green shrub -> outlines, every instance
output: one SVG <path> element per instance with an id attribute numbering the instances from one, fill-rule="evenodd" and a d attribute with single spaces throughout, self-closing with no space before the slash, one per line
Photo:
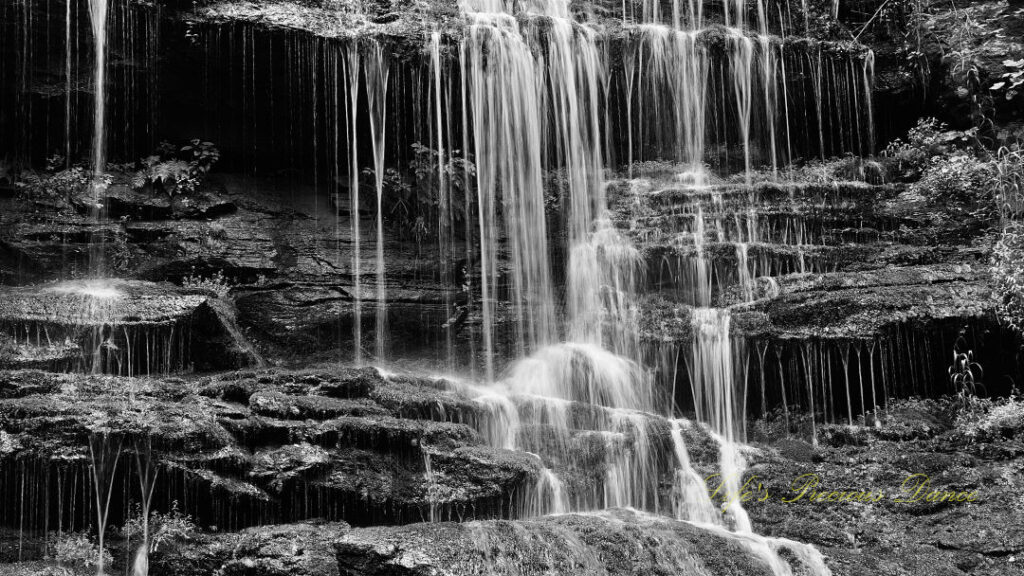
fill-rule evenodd
<path id="1" fill-rule="evenodd" d="M 451 228 L 457 232 L 464 229 L 467 197 L 467 183 L 471 188 L 475 182 L 476 169 L 473 162 L 465 158 L 459 150 L 450 150 L 439 174 L 439 166 L 442 161 L 440 152 L 416 142 L 412 145 L 413 157 L 406 171 L 389 167 L 385 169 L 382 179 L 382 209 L 385 221 L 403 238 L 413 237 L 418 243 L 437 234 L 437 228 L 428 226 L 427 222 L 440 222 L 443 217 L 447 219 Z M 376 174 L 374 168 L 368 167 L 362 170 L 361 187 L 364 195 L 368 193 L 372 194 L 376 186 Z M 444 188 L 442 191 L 442 174 L 444 179 Z"/>
<path id="2" fill-rule="evenodd" d="M 155 552 L 165 546 L 187 541 L 195 537 L 199 530 L 190 516 L 180 511 L 178 502 L 174 501 L 169 511 L 165 513 L 155 512 L 150 515 L 149 522 L 149 552 Z M 131 515 L 122 529 L 122 535 L 129 539 L 141 539 L 144 527 L 141 507 L 135 506 Z"/>
<path id="3" fill-rule="evenodd" d="M 980 440 L 991 440 L 1016 437 L 1024 427 L 1024 402 L 1019 397 L 1015 390 L 1009 397 L 997 399 L 983 398 L 973 398 L 969 403 L 958 405 L 956 409 L 956 422 L 958 430 L 963 439 L 968 442 Z"/>
<path id="4" fill-rule="evenodd" d="M 990 88 L 995 94 L 1001 96 L 1008 101 L 1012 101 L 1024 94 L 1024 58 L 1017 60 L 1013 60 L 1009 59 L 1002 62 L 1008 71 L 1000 76 L 1000 79 L 995 82 Z"/>
<path id="5" fill-rule="evenodd" d="M 933 118 L 924 118 L 919 120 L 916 126 L 909 131 L 905 140 L 898 138 L 889 143 L 882 155 L 890 161 L 897 177 L 907 180 L 913 180 L 920 177 L 933 158 L 948 155 L 957 150 L 965 149 L 975 137 L 976 133 L 974 129 L 966 131 L 951 130 L 944 124 Z"/>
<path id="6" fill-rule="evenodd" d="M 1013 222 L 1004 228 L 999 240 L 994 247 L 992 271 L 998 307 L 998 313 L 1001 319 L 1018 332 L 1024 331 L 1024 223 Z"/>
<path id="7" fill-rule="evenodd" d="M 212 143 L 194 139 L 188 145 L 178 148 L 166 142 L 161 143 L 155 154 L 141 160 L 142 168 L 132 177 L 132 186 L 137 189 L 148 187 L 161 191 L 172 197 L 176 195 L 195 192 L 203 182 L 213 166 L 220 158 L 220 152 Z"/>
<path id="8" fill-rule="evenodd" d="M 195 274 L 194 269 L 193 272 L 182 280 L 182 286 L 186 288 L 202 290 L 215 293 L 220 298 L 227 298 L 232 287 L 228 279 L 224 276 L 222 271 L 218 271 L 210 277 L 206 277 Z"/>
<path id="9" fill-rule="evenodd" d="M 412 145 L 414 156 L 410 166 L 417 184 L 415 197 L 417 217 L 428 222 L 439 221 L 440 213 L 444 208 L 440 177 L 438 168 L 441 163 L 441 154 L 436 150 L 425 146 L 417 142 Z M 475 184 L 476 168 L 474 163 L 463 155 L 460 150 L 449 150 L 447 156 L 447 160 L 443 163 L 442 170 L 447 187 L 448 196 L 447 201 L 450 224 L 457 230 L 464 226 L 467 196 L 467 185 L 471 188 Z"/>
<path id="10" fill-rule="evenodd" d="M 1002 148 L 995 156 L 993 186 L 1003 222 L 1003 227 L 999 240 L 994 246 L 991 271 L 994 283 L 999 315 L 1001 319 L 1018 332 L 1024 331 L 1024 150 L 1019 143 L 1011 147 Z"/>
<path id="11" fill-rule="evenodd" d="M 1010 146 L 1002 147 L 997 153 L 994 160 L 996 198 L 1004 221 L 1024 219 L 1024 148 L 1019 142 Z"/>
<path id="12" fill-rule="evenodd" d="M 89 568 L 97 565 L 101 552 L 99 546 L 90 538 L 86 535 L 81 533 L 65 533 L 58 537 L 54 545 L 54 558 L 59 564 L 71 567 Z M 109 552 L 105 548 L 102 552 L 104 565 L 108 565 L 113 561 Z"/>
<path id="13" fill-rule="evenodd" d="M 45 171 L 41 172 L 26 172 L 21 175 L 20 181 L 16 182 L 19 194 L 24 199 L 62 202 L 70 204 L 73 200 L 86 192 L 90 183 L 90 173 L 81 165 L 65 167 L 64 157 L 57 154 L 47 159 Z"/>
<path id="14" fill-rule="evenodd" d="M 929 203 L 943 206 L 943 217 L 956 221 L 962 221 L 969 218 L 983 221 L 995 220 L 998 210 L 992 188 L 994 177 L 994 169 L 992 163 L 979 157 L 968 151 L 956 151 L 947 155 L 933 156 L 928 162 L 919 179 L 908 187 L 909 196 L 922 198 Z"/>

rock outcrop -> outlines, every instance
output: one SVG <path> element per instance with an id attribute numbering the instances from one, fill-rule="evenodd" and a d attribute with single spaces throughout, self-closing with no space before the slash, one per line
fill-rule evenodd
<path id="1" fill-rule="evenodd" d="M 0 332 L 4 346 L 0 354 L 0 368 L 39 368 L 57 371 L 108 373 L 125 375 L 156 374 L 192 369 L 227 369 L 259 364 L 262 360 L 237 326 L 234 308 L 211 292 L 202 289 L 188 290 L 171 285 L 128 280 L 92 279 L 0 289 Z"/>
<path id="2" fill-rule="evenodd" d="M 625 575 L 632 574 L 695 574 L 749 576 L 773 574 L 771 567 L 757 554 L 755 542 L 728 533 L 628 510 L 615 510 L 609 512 L 555 516 L 534 520 L 428 524 L 419 524 L 393 528 L 371 528 L 356 530 L 343 537 L 336 545 L 341 576 L 430 576 L 444 574 L 488 574 L 497 576 L 531 574 Z"/>
<path id="3" fill-rule="evenodd" d="M 242 372 L 202 378 L 129 379 L 114 377 L 65 375 L 31 371 L 0 372 L 0 452 L 8 482 L 25 473 L 17 462 L 30 462 L 37 473 L 56 479 L 59 469 L 85 467 L 97 441 L 154 460 L 160 471 L 160 505 L 177 500 L 204 525 L 231 527 L 304 519 L 317 515 L 363 524 L 406 522 L 432 518 L 476 518 L 507 517 L 516 510 L 523 492 L 535 483 L 540 463 L 533 455 L 486 447 L 470 423 L 480 416 L 481 406 L 426 379 L 383 379 L 375 369 L 297 372 Z M 40 510 L 30 521 L 46 524 L 46 511 Z M 125 482 L 130 482 L 131 466 L 120 469 Z"/>

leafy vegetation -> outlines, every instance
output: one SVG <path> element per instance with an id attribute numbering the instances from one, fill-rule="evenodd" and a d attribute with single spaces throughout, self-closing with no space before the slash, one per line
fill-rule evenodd
<path id="1" fill-rule="evenodd" d="M 104 188 L 128 176 L 134 189 L 150 189 L 171 197 L 196 191 L 202 184 L 211 169 L 220 160 L 220 152 L 212 143 L 194 139 L 187 145 L 178 147 L 163 141 L 153 155 L 143 159 L 139 163 L 115 164 L 108 165 L 108 172 L 99 177 L 98 182 Z M 41 171 L 24 170 L 15 183 L 22 199 L 70 205 L 87 196 L 92 186 L 97 183 L 97 177 L 83 164 L 68 164 L 63 156 L 56 154 L 47 159 L 45 169 Z"/>
<path id="2" fill-rule="evenodd" d="M 29 171 L 23 172 L 16 184 L 21 197 L 28 200 L 46 201 L 66 204 L 70 204 L 77 198 L 85 194 L 91 181 L 92 174 L 82 165 L 66 166 L 64 157 L 56 153 L 47 159 L 45 170 L 41 172 Z"/>
<path id="3" fill-rule="evenodd" d="M 1014 100 L 1024 94 L 1024 58 L 1016 60 L 1008 59 L 1001 63 L 1009 70 L 1001 76 L 989 89 L 995 93 L 1001 96 L 1008 101 Z"/>
<path id="4" fill-rule="evenodd" d="M 922 120 L 910 131 L 905 139 L 895 139 L 882 154 L 890 180 L 909 182 L 909 186 L 900 194 L 894 207 L 899 211 L 947 224 L 946 232 L 953 233 L 964 230 L 991 228 L 998 220 L 998 197 L 991 192 L 997 171 L 991 154 L 978 143 L 975 129 L 965 131 L 953 130 L 932 118 Z"/>
<path id="5" fill-rule="evenodd" d="M 992 271 L 1000 319 L 1019 332 L 1024 332 L 1024 263 L 1024 223 L 1014 222 L 1005 228 L 994 248 Z"/>
<path id="6" fill-rule="evenodd" d="M 898 139 L 889 144 L 883 155 L 898 179 L 913 182 L 899 198 L 902 203 L 925 203 L 942 207 L 942 217 L 961 224 L 970 221 L 985 223 L 1001 223 L 1000 235 L 994 246 L 991 269 L 1000 317 L 1015 330 L 1024 332 L 1024 210 L 1024 146 L 1020 143 L 1002 147 L 994 153 L 978 145 L 975 130 L 962 131 L 952 130 L 934 119 L 922 119 L 905 139 Z M 960 381 L 968 378 L 961 373 Z"/>
<path id="7" fill-rule="evenodd" d="M 994 160 L 995 172 L 996 195 L 1001 215 L 1004 222 L 1020 220 L 1024 217 L 1024 146 L 1019 143 L 1012 146 L 1001 148 L 997 153 Z"/>
<path id="8" fill-rule="evenodd" d="M 139 189 L 148 187 L 161 191 L 171 197 L 195 192 L 203 182 L 211 169 L 220 160 L 220 153 L 213 143 L 194 138 L 189 144 L 179 148 L 167 142 L 162 142 L 155 153 L 141 161 L 141 169 L 136 172 L 132 179 L 132 188 Z"/>
<path id="9" fill-rule="evenodd" d="M 420 212 L 425 216 L 427 221 L 437 221 L 441 211 L 447 207 L 449 221 L 454 225 L 464 224 L 467 190 L 471 193 L 476 174 L 475 164 L 463 156 L 460 150 L 453 150 L 448 153 L 447 161 L 442 164 L 440 153 L 417 142 L 412 145 L 414 156 L 410 166 L 418 186 L 417 197 Z M 443 194 L 441 178 L 442 173 L 447 193 L 447 199 Z"/>
<path id="10" fill-rule="evenodd" d="M 182 280 L 182 286 L 186 288 L 202 290 L 215 293 L 220 298 L 227 298 L 232 287 L 228 279 L 224 276 L 221 270 L 208 277 L 197 275 L 193 269 L 193 272 Z"/>
<path id="11" fill-rule="evenodd" d="M 823 184 L 838 182 L 866 182 L 872 184 L 882 184 L 889 180 L 885 164 L 876 160 L 852 156 L 844 156 L 825 160 L 813 159 L 787 166 L 784 171 L 767 168 L 752 172 L 749 176 L 751 183 L 775 182 L 780 179 L 800 183 Z M 747 174 L 734 174 L 729 180 L 739 183 L 746 180 Z"/>
<path id="12" fill-rule="evenodd" d="M 169 511 L 165 513 L 155 512 L 150 515 L 148 531 L 149 535 L 149 552 L 155 552 L 163 547 L 187 541 L 193 538 L 198 534 L 199 530 L 192 518 L 180 510 L 178 501 L 173 501 Z M 133 513 L 127 520 L 121 530 L 123 537 L 128 539 L 139 538 L 145 531 L 145 519 L 140 506 L 136 505 L 133 509 Z"/>
<path id="13" fill-rule="evenodd" d="M 426 223 L 440 222 L 443 216 L 457 231 L 463 228 L 465 221 L 467 194 L 467 185 L 471 187 L 475 181 L 476 169 L 473 162 L 465 158 L 459 150 L 448 151 L 443 166 L 440 152 L 416 142 L 412 145 L 413 157 L 406 172 L 390 167 L 383 173 L 382 206 L 385 222 L 404 238 L 414 238 L 418 243 L 437 234 L 437 230 Z M 364 195 L 375 190 L 375 170 L 367 166 L 362 172 L 363 179 L 361 186 Z"/>
<path id="14" fill-rule="evenodd" d="M 897 61 L 902 77 L 928 91 L 927 97 L 937 99 L 947 119 L 960 126 L 978 128 L 980 138 L 992 145 L 1004 144 L 1024 135 L 1024 127 L 1020 123 L 1021 84 L 1024 80 L 1024 45 L 1021 41 L 1021 19 L 1024 9 L 1012 2 L 996 1 L 965 3 L 937 2 L 926 0 L 885 0 L 853 36 L 873 47 L 887 67 Z M 851 10 L 850 17 L 856 19 L 857 12 Z"/>
<path id="15" fill-rule="evenodd" d="M 995 169 L 994 187 L 1003 223 L 1001 235 L 993 250 L 992 273 L 1000 318 L 1018 332 L 1024 332 L 1024 148 L 1018 144 L 1012 147 L 1000 149 L 994 161 Z"/>
<path id="16" fill-rule="evenodd" d="M 987 439 L 1019 436 L 1020 432 L 1024 427 L 1024 402 L 1015 391 L 1006 398 L 996 399 L 976 399 L 968 406 L 961 408 L 957 416 L 957 424 L 966 439 Z"/>
<path id="17" fill-rule="evenodd" d="M 957 391 L 957 398 L 962 402 L 967 402 L 969 398 L 977 395 L 978 389 L 981 384 L 980 380 L 983 376 L 983 367 L 974 360 L 973 351 L 964 347 L 964 342 L 961 337 L 954 346 L 953 355 L 953 363 L 949 366 L 948 371 L 951 383 Z"/>
<path id="18" fill-rule="evenodd" d="M 993 167 L 991 163 L 970 152 L 959 152 L 950 155 L 933 157 L 927 165 L 921 178 L 910 186 L 909 191 L 911 195 L 921 197 L 933 204 L 941 204 L 944 209 L 943 217 L 954 222 L 964 223 L 970 220 L 981 222 L 993 222 L 997 214 L 997 207 L 990 186 L 993 180 Z"/>
<path id="19" fill-rule="evenodd" d="M 946 125 L 933 118 L 924 118 L 919 120 L 915 127 L 909 130 L 905 139 L 897 138 L 888 144 L 881 154 L 888 160 L 895 173 L 893 177 L 909 181 L 920 178 L 926 168 L 933 159 L 957 152 L 962 152 L 968 148 L 976 134 L 974 129 L 966 131 L 952 130 Z"/>
<path id="20" fill-rule="evenodd" d="M 54 559 L 60 564 L 68 567 L 79 568 L 91 568 L 99 564 L 108 565 L 113 561 L 109 550 L 103 549 L 84 533 L 63 533 L 56 538 L 53 550 Z"/>

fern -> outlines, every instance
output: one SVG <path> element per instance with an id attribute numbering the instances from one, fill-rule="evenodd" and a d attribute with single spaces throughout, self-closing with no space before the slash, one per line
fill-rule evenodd
<path id="1" fill-rule="evenodd" d="M 158 147 L 157 154 L 149 156 L 141 161 L 142 168 L 134 174 L 131 181 L 133 188 L 142 189 L 148 186 L 161 190 L 170 196 L 191 193 L 198 189 L 206 175 L 220 158 L 219 152 L 213 143 L 191 140 L 191 144 L 178 149 L 165 142 Z"/>

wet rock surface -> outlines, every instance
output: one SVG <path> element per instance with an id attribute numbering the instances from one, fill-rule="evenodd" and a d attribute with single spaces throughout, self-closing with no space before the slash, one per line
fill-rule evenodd
<path id="1" fill-rule="evenodd" d="M 151 556 L 151 566 L 162 574 L 316 575 L 321 574 L 630 574 L 643 567 L 656 573 L 763 574 L 772 573 L 740 537 L 636 511 L 615 511 L 510 521 L 471 521 L 505 513 L 514 493 L 531 484 L 539 469 L 533 456 L 484 447 L 472 427 L 452 420 L 472 421 L 473 401 L 432 381 L 406 377 L 383 378 L 374 368 L 294 371 L 269 370 L 147 380 L 20 371 L 0 372 L 0 454 L 5 492 L 26 469 L 45 476 L 48 463 L 73 470 L 98 432 L 123 440 L 127 460 L 138 447 L 138 438 L 150 439 L 168 498 L 179 499 L 200 528 L 186 539 L 171 540 Z M 809 443 L 809 416 L 791 415 L 789 435 L 778 416 L 749 424 L 751 496 L 744 503 L 758 533 L 816 545 L 834 574 L 1018 574 L 1024 531 L 1018 511 L 1024 410 L 1018 400 L 975 400 L 968 405 L 948 399 L 893 401 L 874 415 L 877 425 L 819 425 L 817 446 Z M 716 448 L 691 431 L 685 441 L 702 476 L 717 472 Z M 0 557 L 14 560 L 36 549 L 33 540 L 8 531 L 0 535 Z M 50 561 L 5 565 L 1 574 L 48 574 L 57 569 Z M 884 494 L 877 502 L 829 497 L 831 491 Z M 928 490 L 975 496 L 970 501 L 928 501 Z M 356 524 L 405 524 L 351 529 L 344 523 L 313 520 L 326 515 Z M 922 493 L 906 479 L 922 475 L 930 482 Z M 430 453 L 432 476 L 425 475 L 423 453 Z M 819 484 L 800 492 L 812 473 Z M 423 523 L 431 517 L 459 522 Z M 157 508 L 172 506 L 160 497 Z"/>
<path id="2" fill-rule="evenodd" d="M 159 373 L 195 368 L 205 370 L 258 365 L 263 361 L 238 328 L 235 307 L 208 290 L 180 288 L 172 285 L 130 280 L 108 280 L 104 279 L 57 282 L 28 287 L 0 287 L 0 337 L 5 345 L 0 357 L 0 368 L 38 368 L 59 371 L 89 371 L 129 375 Z"/>
<path id="3" fill-rule="evenodd" d="M 335 544 L 342 576 L 464 574 L 550 574 L 610 575 L 643 573 L 664 574 L 762 575 L 771 573 L 768 567 L 738 541 L 686 523 L 629 511 L 613 511 L 589 515 L 570 514 L 534 520 L 460 523 L 420 524 L 395 528 L 371 528 L 352 531 Z"/>
<path id="4" fill-rule="evenodd" d="M 952 227 L 932 214 L 907 210 L 900 199 L 906 186 L 841 180 L 817 182 L 805 175 L 792 182 L 716 182 L 697 186 L 682 184 L 668 174 L 610 183 L 616 228 L 633 239 L 646 265 L 647 290 L 639 299 L 643 337 L 659 348 L 689 347 L 693 339 L 693 314 L 696 307 L 730 307 L 730 333 L 741 338 L 758 353 L 759 378 L 771 396 L 786 385 L 789 392 L 818 380 L 809 374 L 819 363 L 823 371 L 857 365 L 883 342 L 909 340 L 947 349 L 955 344 L 983 353 L 992 369 L 990 381 L 1017 380 L 1017 369 L 1000 361 L 1015 336 L 999 331 L 987 256 L 994 236 L 986 224 Z M 916 380 L 911 387 L 918 393 L 948 380 L 947 363 L 924 361 L 919 376 L 901 374 L 896 380 Z M 889 373 L 916 362 L 917 353 L 895 346 L 886 352 Z M 795 378 L 782 375 L 786 363 L 795 363 L 806 375 Z M 877 358 L 871 357 L 857 374 L 872 376 Z M 839 397 L 846 392 L 840 387 L 818 393 Z M 789 402 L 807 405 L 816 399 L 790 397 Z M 862 378 L 853 385 L 868 386 Z"/>
<path id="5" fill-rule="evenodd" d="M 140 449 L 139 441 L 151 445 L 163 476 L 162 497 L 169 502 L 197 489 L 201 495 L 186 511 L 210 524 L 224 526 L 305 518 L 314 511 L 358 524 L 406 522 L 430 517 L 501 517 L 512 513 L 518 489 L 531 484 L 538 471 L 538 460 L 531 455 L 485 447 L 474 429 L 460 421 L 472 421 L 478 406 L 425 380 L 387 381 L 373 369 L 344 372 L 249 372 L 201 378 L 131 379 L 50 374 L 36 371 L 1 372 L 0 427 L 3 431 L 2 460 L 11 466 L 20 461 L 38 462 L 45 469 L 87 463 L 91 438 L 108 437 L 133 454 Z M 429 476 L 424 468 L 427 457 L 432 468 Z"/>
<path id="6" fill-rule="evenodd" d="M 167 553 L 156 553 L 151 561 L 151 569 L 167 576 L 339 576 L 338 563 L 334 553 L 334 544 L 351 530 L 347 523 L 312 521 L 297 524 L 262 526 L 231 534 L 211 534 L 199 536 Z"/>
<path id="7" fill-rule="evenodd" d="M 877 426 L 829 427 L 823 432 L 821 445 L 794 449 L 791 440 L 768 440 L 776 455 L 749 469 L 772 497 L 747 506 L 756 524 L 768 534 L 814 543 L 826 556 L 834 574 L 962 574 L 987 575 L 1024 573 L 1020 560 L 1024 547 L 1024 523 L 1021 519 L 1019 490 L 1022 448 L 1019 437 L 1021 408 L 1020 401 L 981 401 L 965 409 L 949 398 L 938 401 L 917 399 L 892 403 Z M 853 493 L 870 492 L 879 500 L 869 503 L 828 495 L 834 491 Z M 805 491 L 809 473 L 818 484 Z M 961 501 L 942 498 L 950 493 Z M 820 499 L 811 500 L 816 490 Z"/>
<path id="8" fill-rule="evenodd" d="M 265 351 L 285 357 L 298 353 L 350 354 L 355 345 L 371 348 L 376 306 L 375 263 L 373 255 L 374 227 L 364 222 L 362 258 L 357 267 L 362 280 L 357 293 L 349 222 L 316 202 L 314 191 L 282 180 L 258 183 L 228 176 L 222 185 L 212 185 L 195 194 L 174 199 L 114 186 L 104 200 L 110 217 L 101 223 L 74 210 L 40 212 L 30 203 L 8 199 L 0 216 L 0 271 L 8 283 L 28 284 L 82 275 L 97 257 L 107 263 L 106 275 L 211 288 L 229 295 L 244 334 Z M 429 355 L 445 337 L 446 302 L 457 288 L 436 282 L 436 244 L 419 245 L 389 234 L 386 289 L 389 334 L 392 345 Z M 352 343 L 352 330 L 358 299 L 366 333 L 363 343 Z M 156 309 L 141 314 L 160 314 Z"/>

